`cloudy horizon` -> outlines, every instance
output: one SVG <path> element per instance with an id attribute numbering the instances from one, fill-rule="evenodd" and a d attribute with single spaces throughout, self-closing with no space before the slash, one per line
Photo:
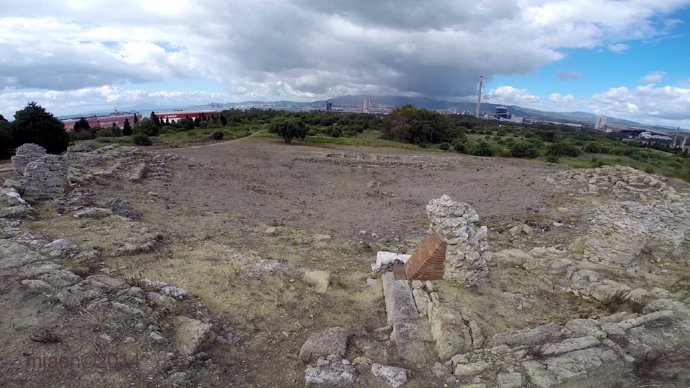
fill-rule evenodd
<path id="1" fill-rule="evenodd" d="M 552 111 L 584 111 L 652 124 L 690 127 L 690 79 L 688 53 L 677 48 L 690 47 L 688 33 L 689 0 L 667 0 L 601 1 L 481 0 L 469 5 L 448 0 L 379 2 L 352 0 L 332 4 L 316 0 L 202 1 L 57 1 L 50 2 L 5 0 L 0 25 L 0 113 L 11 120 L 14 112 L 33 100 L 57 115 L 135 106 L 178 106 L 258 100 L 312 101 L 346 95 L 406 95 L 452 100 L 471 100 L 476 97 L 477 81 L 483 75 L 486 81 L 484 101 Z"/>

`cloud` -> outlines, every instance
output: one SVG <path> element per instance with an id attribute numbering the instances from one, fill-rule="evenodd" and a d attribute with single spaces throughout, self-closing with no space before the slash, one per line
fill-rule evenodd
<path id="1" fill-rule="evenodd" d="M 558 93 L 552 93 L 549 97 L 549 101 L 556 104 L 563 105 L 569 105 L 567 106 L 577 105 L 578 103 L 573 95 L 571 94 L 562 95 Z"/>
<path id="2" fill-rule="evenodd" d="M 491 103 L 507 105 L 516 105 L 524 107 L 536 107 L 540 105 L 540 97 L 530 94 L 530 92 L 524 89 L 518 89 L 511 86 L 502 86 L 488 91 L 484 96 L 484 100 Z"/>
<path id="3" fill-rule="evenodd" d="M 608 49 L 613 52 L 616 53 L 621 53 L 625 51 L 630 48 L 630 46 L 622 43 L 616 43 L 608 45 Z"/>
<path id="4" fill-rule="evenodd" d="M 127 110 L 139 107 L 148 107 L 153 108 L 157 106 L 182 106 L 190 104 L 205 104 L 216 101 L 225 101 L 230 98 L 230 94 L 192 91 L 158 91 L 152 92 L 139 89 L 128 89 L 124 90 L 118 87 L 102 86 L 66 91 L 14 91 L 0 94 L 0 111 L 7 119 L 11 119 L 15 112 L 25 107 L 28 101 L 38 101 L 42 106 L 55 115 L 64 115 L 87 111 L 111 111 L 112 109 Z"/>
<path id="5" fill-rule="evenodd" d="M 488 82 L 495 75 L 527 74 L 563 58 L 565 49 L 615 47 L 622 41 L 650 39 L 669 33 L 675 24 L 664 19 L 666 15 L 688 4 L 690 0 L 640 0 L 635 2 L 570 0 L 479 0 L 468 4 L 449 0 L 431 0 L 421 3 L 413 0 L 328 2 L 320 0 L 259 0 L 251 2 L 211 0 L 172 0 L 70 1 L 4 0 L 0 28 L 0 95 L 41 91 L 69 92 L 130 84 L 141 84 L 190 79 L 209 79 L 228 91 L 228 99 L 259 98 L 315 99 L 344 94 L 396 94 L 454 98 L 475 94 L 477 77 L 484 75 Z M 194 91 L 185 91 L 193 101 Z M 0 112 L 9 110 L 8 106 L 0 106 Z M 56 94 L 71 99 L 73 94 Z M 574 79 L 574 71 L 565 79 Z"/>
<path id="6" fill-rule="evenodd" d="M 668 73 L 660 71 L 656 71 L 648 74 L 642 78 L 642 83 L 645 84 L 655 84 L 662 80 L 666 75 Z"/>
<path id="7" fill-rule="evenodd" d="M 566 72 L 558 72 L 557 75 L 558 79 L 563 80 L 579 80 L 582 76 L 582 74 L 578 72 L 574 71 L 570 71 Z"/>
<path id="8" fill-rule="evenodd" d="M 633 88 L 623 87 L 611 88 L 604 92 L 596 94 L 590 99 L 590 106 L 593 112 L 601 114 L 655 124 L 669 124 L 680 123 L 684 125 L 690 125 L 690 88 L 674 86 L 657 86 L 650 84 Z"/>

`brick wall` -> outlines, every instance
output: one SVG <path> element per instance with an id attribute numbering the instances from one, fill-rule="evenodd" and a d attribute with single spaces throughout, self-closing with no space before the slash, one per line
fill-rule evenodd
<path id="1" fill-rule="evenodd" d="M 443 279 L 445 258 L 446 254 L 446 244 L 438 234 L 434 231 L 430 231 L 422 243 L 405 265 L 405 272 L 409 280 L 439 280 Z"/>

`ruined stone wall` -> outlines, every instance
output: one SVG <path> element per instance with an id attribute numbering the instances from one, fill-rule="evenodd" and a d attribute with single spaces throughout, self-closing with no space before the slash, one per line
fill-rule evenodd
<path id="1" fill-rule="evenodd" d="M 454 201 L 446 194 L 440 198 L 431 200 L 426 207 L 428 217 L 430 221 L 429 234 L 438 236 L 445 245 L 445 257 L 443 278 L 447 280 L 453 280 L 465 286 L 472 286 L 488 274 L 488 263 L 492 258 L 487 239 L 487 226 L 479 226 L 475 224 L 479 219 L 478 214 L 468 204 Z M 415 261 L 410 260 L 408 266 L 414 265 Z M 432 254 L 424 260 L 433 260 Z"/>

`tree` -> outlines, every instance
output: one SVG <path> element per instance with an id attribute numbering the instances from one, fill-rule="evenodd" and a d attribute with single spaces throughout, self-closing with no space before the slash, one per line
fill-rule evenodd
<path id="1" fill-rule="evenodd" d="M 159 117 L 155 114 L 156 113 L 152 111 L 150 115 L 150 118 L 153 123 L 159 128 L 162 126 Z"/>
<path id="2" fill-rule="evenodd" d="M 11 127 L 10 123 L 0 114 L 0 156 L 4 156 L 7 152 L 13 145 L 13 139 Z"/>
<path id="3" fill-rule="evenodd" d="M 25 108 L 15 113 L 15 119 L 12 124 L 14 139 L 17 146 L 27 143 L 34 143 L 43 147 L 50 153 L 60 153 L 66 150 L 69 143 L 69 138 L 65 130 L 63 123 L 35 102 L 30 102 Z"/>
<path id="4" fill-rule="evenodd" d="M 133 122 L 135 126 L 138 122 L 139 122 L 137 114 L 135 112 Z"/>
<path id="5" fill-rule="evenodd" d="M 122 134 L 125 136 L 130 136 L 132 133 L 132 128 L 130 123 L 126 117 L 123 127 L 122 132 Z"/>
<path id="6" fill-rule="evenodd" d="M 87 130 L 91 128 L 89 122 L 83 117 L 81 117 L 80 120 L 75 123 L 73 128 L 77 133 L 81 131 L 82 130 L 87 129 Z"/>
<path id="7" fill-rule="evenodd" d="M 222 113 L 220 116 L 220 120 L 222 125 L 225 126 L 227 125 L 227 120 Z"/>
<path id="8" fill-rule="evenodd" d="M 282 117 L 274 120 L 269 128 L 269 132 L 276 133 L 280 135 L 284 140 L 286 144 L 290 144 L 293 138 L 305 139 L 307 131 L 303 121 L 293 117 Z"/>

